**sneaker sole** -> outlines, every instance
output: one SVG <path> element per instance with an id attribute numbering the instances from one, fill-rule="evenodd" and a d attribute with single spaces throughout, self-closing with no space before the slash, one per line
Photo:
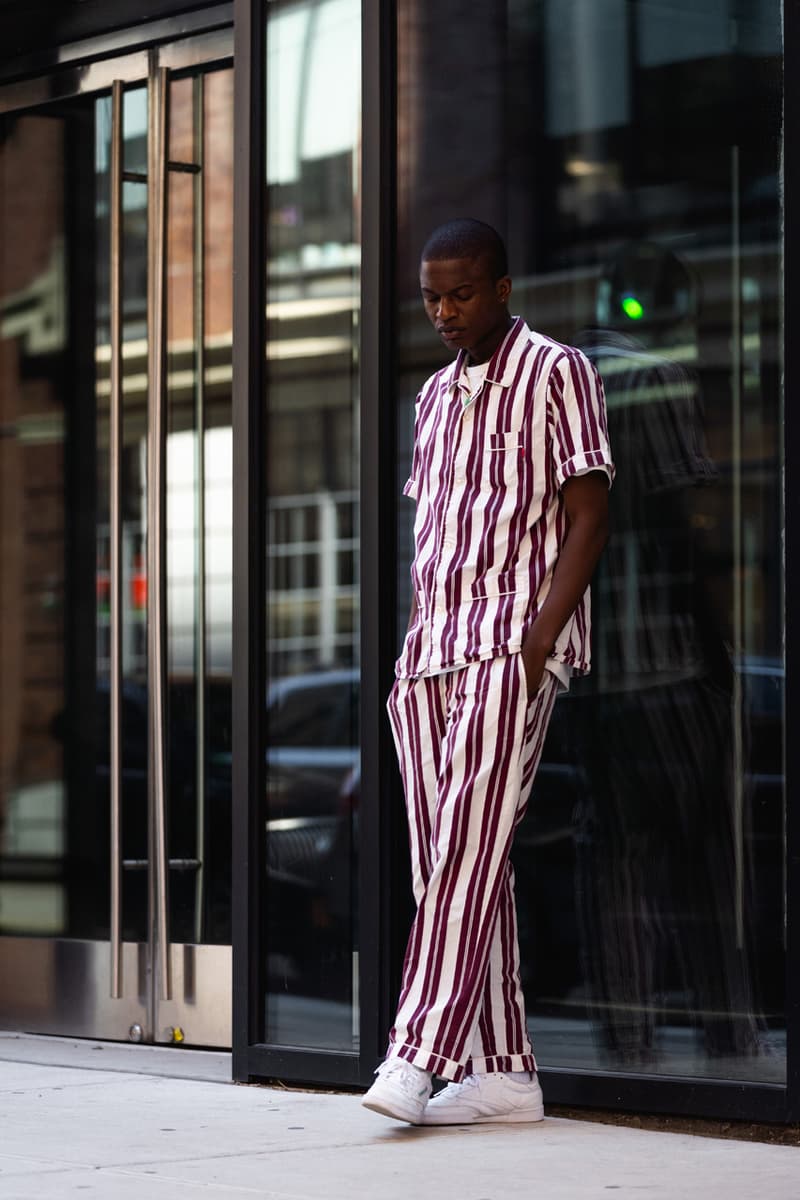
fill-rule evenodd
<path id="1" fill-rule="evenodd" d="M 440 1125 L 466 1125 L 490 1123 L 535 1123 L 544 1120 L 544 1112 L 543 1108 L 513 1111 L 509 1113 L 477 1117 L 463 1116 L 459 1117 L 440 1115 L 426 1111 L 420 1123 L 427 1126 Z"/>
<path id="2" fill-rule="evenodd" d="M 409 1111 L 404 1110 L 391 1102 L 378 1097 L 365 1097 L 361 1101 L 362 1107 L 389 1118 L 415 1125 L 422 1125 L 424 1114 L 416 1110 L 413 1114 Z"/>

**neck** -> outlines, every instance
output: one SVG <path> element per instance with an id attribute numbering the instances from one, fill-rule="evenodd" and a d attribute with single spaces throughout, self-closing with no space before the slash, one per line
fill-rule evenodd
<path id="1" fill-rule="evenodd" d="M 500 323 L 488 333 L 476 346 L 468 348 L 467 366 L 477 365 L 488 361 L 500 346 L 513 323 L 513 319 L 507 311 Z"/>

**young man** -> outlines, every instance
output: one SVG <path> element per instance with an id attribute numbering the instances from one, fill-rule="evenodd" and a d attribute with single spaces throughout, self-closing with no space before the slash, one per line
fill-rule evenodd
<path id="1" fill-rule="evenodd" d="M 403 492 L 416 500 L 412 611 L 388 706 L 406 794 L 417 911 L 408 943 L 400 999 L 386 1059 L 362 1102 L 372 1110 L 415 1124 L 541 1120 L 543 1109 L 521 989 L 510 849 L 515 828 L 524 814 L 557 690 L 568 686 L 570 673 L 589 670 L 589 581 L 607 536 L 607 491 L 613 475 L 601 382 L 585 356 L 531 330 L 508 310 L 511 286 L 502 239 L 490 226 L 462 218 L 436 229 L 423 249 L 419 280 L 427 315 L 456 361 L 429 379 L 417 399 L 413 469 Z M 452 1082 L 431 1100 L 433 1073 Z"/>

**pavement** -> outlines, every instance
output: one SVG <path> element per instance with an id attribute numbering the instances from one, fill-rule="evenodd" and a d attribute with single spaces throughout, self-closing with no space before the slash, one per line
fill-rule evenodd
<path id="1" fill-rule="evenodd" d="M 357 1096 L 231 1084 L 229 1054 L 0 1033 L 0 1199 L 8 1200 L 60 1200 L 77 1196 L 107 1200 L 248 1200 L 422 1200 L 423 1195 L 448 1200 L 605 1200 L 607 1191 L 632 1200 L 800 1200 L 800 1152 L 797 1148 L 648 1131 L 547 1116 L 540 1124 L 419 1129 L 398 1124 L 362 1109 Z"/>

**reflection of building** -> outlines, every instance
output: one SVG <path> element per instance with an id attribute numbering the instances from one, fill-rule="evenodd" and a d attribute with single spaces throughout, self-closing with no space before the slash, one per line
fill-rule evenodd
<path id="1" fill-rule="evenodd" d="M 778 10 L 766 2 L 744 6 L 626 3 L 512 5 L 458 14 L 458 56 L 442 55 L 447 16 L 412 0 L 399 6 L 400 455 L 407 466 L 414 392 L 443 358 L 417 302 L 416 254 L 431 226 L 452 215 L 474 215 L 506 232 L 514 276 L 513 310 L 566 343 L 597 322 L 641 338 L 651 368 L 640 371 L 632 410 L 630 356 L 606 353 L 601 365 L 619 445 L 619 506 L 635 495 L 627 536 L 617 521 L 598 580 L 597 671 L 558 706 L 529 820 L 520 832 L 518 879 L 523 879 L 522 953 L 532 1032 L 541 1062 L 603 1070 L 613 1062 L 595 1046 L 586 1017 L 600 1025 L 598 998 L 609 1006 L 619 1050 L 615 1069 L 631 1070 L 639 1040 L 657 1045 L 659 1059 L 642 1054 L 636 1069 L 665 1074 L 778 1080 L 773 1057 L 748 1058 L 752 1025 L 766 1019 L 768 1039 L 783 1059 L 784 947 L 775 929 L 785 905 L 780 791 L 783 687 L 782 455 L 779 124 L 773 97 L 780 46 Z M 664 389 L 657 362 L 678 364 L 670 374 L 700 421 L 700 440 L 715 469 L 713 486 L 685 488 L 668 525 L 669 487 L 646 499 L 626 479 L 652 448 L 633 435 L 657 428 Z M 635 790 L 646 837 L 637 839 L 636 822 L 605 818 L 606 842 L 579 822 L 602 775 L 579 734 L 605 714 L 612 725 L 596 742 L 601 758 L 629 737 L 630 770 L 613 784 L 605 807 L 621 813 Z M 631 886 L 617 916 L 594 926 L 595 952 L 582 953 L 589 880 L 598 878 L 603 852 L 620 883 L 640 871 L 653 888 Z M 673 899 L 676 870 L 654 904 L 658 829 L 688 870 L 712 875 Z M 673 696 L 672 713 L 656 712 L 650 690 L 667 676 L 685 688 L 709 673 L 725 682 L 716 699 Z M 399 510 L 400 636 L 408 606 L 409 512 Z M 758 939 L 756 992 L 734 961 L 748 930 Z M 446 137 L 458 80 L 472 81 L 459 113 L 470 138 Z M 723 970 L 715 991 L 696 969 L 714 934 L 724 966 L 708 950 L 708 972 Z M 618 647 L 635 650 L 648 647 L 638 673 L 624 678 Z M 675 273 L 670 304 L 657 274 L 671 256 L 686 266 Z M 753 685 L 756 670 L 772 698 L 769 733 Z M 625 255 L 629 246 L 652 246 L 654 273 L 647 283 L 646 253 Z M 608 288 L 604 266 L 617 258 L 626 267 Z M 699 641 L 716 650 L 713 669 L 697 653 Z M 660 826 L 658 804 L 671 789 L 673 798 Z M 692 787 L 702 790 L 707 804 L 692 809 Z M 633 1041 L 627 1064 L 622 1043 L 625 1028 Z M 703 838 L 718 852 L 702 862 Z M 744 886 L 749 864 L 754 864 L 754 889 Z M 699 1050 L 690 1030 L 705 1031 Z M 731 913 L 711 911 L 724 899 Z"/>
<path id="2" fill-rule="evenodd" d="M 126 1038 L 134 1025 L 153 1040 L 236 1041 L 236 1074 L 335 1082 L 366 1081 L 382 1046 L 376 1015 L 391 1004 L 406 893 L 396 785 L 382 705 L 408 600 L 409 511 L 394 485 L 410 452 L 412 397 L 443 354 L 418 305 L 417 249 L 438 220 L 467 212 L 498 225 L 510 244 L 516 311 L 565 342 L 595 323 L 621 325 L 696 381 L 713 484 L 684 497 L 717 644 L 733 672 L 720 721 L 739 820 L 726 863 L 754 862 L 755 893 L 739 892 L 734 924 L 750 923 L 758 937 L 754 1008 L 772 1055 L 706 1054 L 689 1035 L 707 1016 L 680 963 L 666 963 L 667 986 L 642 1015 L 662 1041 L 663 1061 L 612 1079 L 593 1049 L 576 898 L 576 805 L 586 798 L 586 766 L 576 748 L 577 708 L 595 703 L 591 687 L 559 703 L 539 792 L 519 844 L 523 952 L 531 1025 L 553 1097 L 579 1103 L 591 1069 L 595 1102 L 782 1118 L 794 1103 L 785 1027 L 800 981 L 784 992 L 786 887 L 795 887 L 796 829 L 784 823 L 784 655 L 780 5 L 774 0 L 601 0 L 429 6 L 418 0 L 235 0 L 228 6 L 132 0 L 110 18 L 97 5 L 5 5 L 0 71 L 0 853 L 0 1024 Z M 696 285 L 697 302 L 660 324 L 635 273 L 603 292 L 603 266 L 633 240 L 678 254 Z M 665 628 L 673 628 L 692 600 L 657 563 L 648 575 Z M 655 911 L 680 955 L 700 900 L 693 911 Z M 625 366 L 605 358 L 609 407 L 619 413 Z M 216 985 L 231 976 L 230 938 L 238 939 L 235 1016 Z M 667 1074 L 716 1081 L 676 1092 Z M 76 1005 L 63 1002 L 84 979 L 99 981 Z M 642 614 L 618 616 L 629 640 Z M 636 400 L 647 417 L 655 401 L 641 386 Z M 109 425 L 116 404 L 123 421 L 118 445 Z M 35 1002 L 21 982 L 44 980 Z M 111 679 L 117 632 L 121 679 Z M 169 965 L 173 998 L 159 994 Z M 157 221 L 164 172 L 166 220 Z M 148 121 L 166 102 L 167 122 Z"/>

